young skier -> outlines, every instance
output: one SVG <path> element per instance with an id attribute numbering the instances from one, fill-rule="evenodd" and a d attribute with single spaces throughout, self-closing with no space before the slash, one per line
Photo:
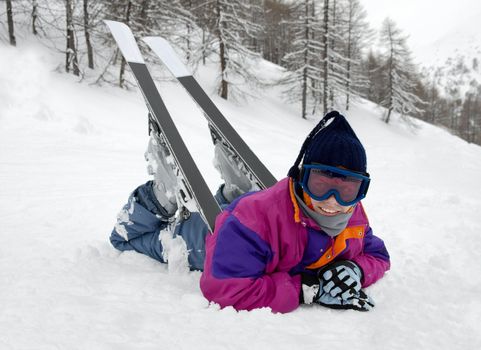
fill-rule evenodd
<path id="1" fill-rule="evenodd" d="M 246 185 L 235 186 L 243 180 L 231 175 L 237 172 L 228 172 L 229 163 L 221 161 L 219 167 L 226 183 L 216 194 L 216 198 L 225 210 L 217 217 L 214 235 L 208 235 L 206 226 L 195 212 L 175 227 L 175 233 L 185 241 L 189 253 L 188 258 L 191 269 L 203 270 L 200 285 L 204 296 L 222 307 L 231 306 L 238 310 L 249 310 L 268 306 L 275 312 L 288 312 L 297 308 L 300 303 L 315 303 L 332 308 L 368 311 L 375 305 L 362 289 L 379 280 L 390 267 L 389 255 L 382 240 L 374 236 L 361 203 L 368 190 L 370 179 L 367 173 L 365 149 L 344 117 L 335 111 L 326 115 L 305 140 L 298 156 L 287 177 L 268 189 L 244 194 L 228 204 L 238 194 L 246 191 Z M 169 227 L 169 220 L 176 208 L 172 195 L 164 185 L 174 180 L 173 175 L 141 186 L 132 195 L 121 213 L 111 236 L 112 245 L 121 250 L 133 249 L 164 262 L 159 233 Z M 216 154 L 222 154 L 216 146 Z"/>

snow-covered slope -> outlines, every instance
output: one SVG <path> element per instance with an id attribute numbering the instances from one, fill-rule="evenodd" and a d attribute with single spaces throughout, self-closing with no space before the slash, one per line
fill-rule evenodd
<path id="1" fill-rule="evenodd" d="M 465 56 L 468 62 L 477 56 L 479 61 L 481 52 L 481 37 L 479 31 L 479 19 L 481 15 L 481 11 L 474 10 L 469 16 L 461 20 L 457 18 L 451 23 L 445 24 L 449 29 L 443 36 L 433 42 L 422 46 L 416 47 L 415 52 L 416 61 L 420 62 L 424 66 L 443 66 L 448 58 L 454 58 L 458 56 Z M 455 12 L 453 16 L 457 15 Z"/>
<path id="2" fill-rule="evenodd" d="M 290 349 L 476 349 L 481 347 L 479 327 L 481 320 L 481 266 L 479 262 L 481 242 L 479 213 L 481 209 L 481 147 L 468 144 L 444 131 L 426 124 L 415 134 L 400 124 L 386 125 L 379 118 L 381 112 L 369 102 L 361 104 L 346 114 L 368 150 L 368 165 L 373 181 L 368 197 L 364 202 L 374 231 L 385 240 L 392 257 L 392 270 L 379 282 L 367 291 L 377 302 L 376 309 L 368 313 L 336 311 L 318 307 L 302 307 L 288 315 L 272 314 L 268 309 L 237 313 L 231 308 L 222 310 L 203 299 L 198 286 L 199 272 L 180 275 L 169 274 L 166 266 L 135 253 L 120 253 L 110 246 L 108 238 L 117 214 L 132 189 L 147 179 L 143 154 L 147 141 L 146 111 L 139 93 L 78 83 L 75 78 L 53 71 L 61 58 L 31 44 L 29 49 L 13 49 L 0 45 L 0 308 L 0 349 Z M 215 102 L 278 178 L 283 177 L 295 159 L 303 139 L 318 119 L 305 121 L 298 118 L 298 107 L 284 104 L 274 89 L 246 106 L 238 106 L 214 97 Z M 211 165 L 213 154 L 204 120 L 182 89 L 173 83 L 162 83 L 161 91 L 188 144 L 213 190 L 221 181 Z M 208 92 L 214 91 L 212 68 L 199 71 L 200 80 Z M 266 65 L 267 74 L 272 74 L 272 66 Z"/>

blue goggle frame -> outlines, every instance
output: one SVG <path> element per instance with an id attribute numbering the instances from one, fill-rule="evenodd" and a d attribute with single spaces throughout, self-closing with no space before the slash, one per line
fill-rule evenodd
<path id="1" fill-rule="evenodd" d="M 370 181 L 369 174 L 365 174 L 351 171 L 335 167 L 319 164 L 313 164 L 311 165 L 303 165 L 303 174 L 301 183 L 300 183 L 304 191 L 312 198 L 318 201 L 322 201 L 327 199 L 333 195 L 338 203 L 343 206 L 351 206 L 363 199 L 366 195 L 369 187 Z M 335 175 L 333 177 L 349 177 L 361 180 L 361 184 L 355 199 L 348 201 L 343 200 L 340 193 L 337 189 L 331 189 L 321 196 L 316 195 L 310 191 L 308 184 L 309 176 L 312 169 L 315 169 L 323 171 L 327 171 Z"/>

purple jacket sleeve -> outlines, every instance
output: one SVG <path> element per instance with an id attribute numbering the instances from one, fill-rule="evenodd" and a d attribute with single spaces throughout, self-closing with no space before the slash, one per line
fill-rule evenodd
<path id="1" fill-rule="evenodd" d="M 390 258 L 383 241 L 378 237 L 374 235 L 371 228 L 369 227 L 363 240 L 363 250 L 361 254 L 351 259 L 360 266 L 363 272 L 362 286 L 366 287 L 374 283 L 381 278 L 390 267 Z"/>
<path id="2" fill-rule="evenodd" d="M 273 265 L 275 258 L 269 242 L 261 238 L 259 234 L 246 227 L 229 211 L 225 211 L 217 218 L 215 234 L 206 238 L 206 259 L 200 285 L 202 292 L 208 300 L 218 303 L 221 307 L 232 306 L 238 310 L 250 310 L 255 308 L 270 307 L 273 311 L 282 313 L 291 311 L 298 307 L 299 303 L 300 281 L 300 276 L 290 276 L 288 272 L 282 271 L 277 271 Z"/>

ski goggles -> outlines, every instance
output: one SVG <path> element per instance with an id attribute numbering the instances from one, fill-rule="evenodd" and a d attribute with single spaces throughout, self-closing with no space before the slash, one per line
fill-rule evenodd
<path id="1" fill-rule="evenodd" d="M 318 164 L 312 165 L 303 165 L 303 173 L 301 185 L 304 191 L 312 198 L 318 201 L 325 200 L 333 195 L 339 204 L 343 206 L 350 206 L 356 203 L 365 197 L 367 193 L 370 181 L 369 174 L 365 174 L 351 171 L 335 167 Z"/>

